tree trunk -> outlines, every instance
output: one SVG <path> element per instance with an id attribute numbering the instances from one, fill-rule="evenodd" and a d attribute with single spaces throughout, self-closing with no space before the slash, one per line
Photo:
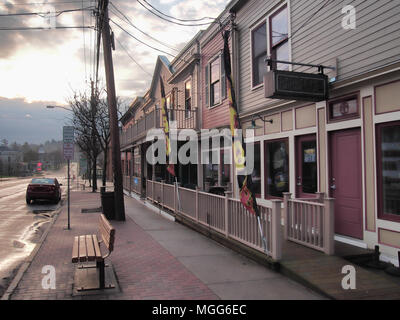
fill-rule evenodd
<path id="1" fill-rule="evenodd" d="M 92 188 L 92 192 L 96 192 L 97 190 L 97 157 L 93 157 L 93 165 L 92 172 L 93 170 L 92 181 L 93 179 Z"/>
<path id="2" fill-rule="evenodd" d="M 104 154 L 103 169 L 102 182 L 102 186 L 105 187 L 106 185 L 106 177 L 107 163 L 107 159 L 108 147 L 106 147 L 104 151 Z"/>

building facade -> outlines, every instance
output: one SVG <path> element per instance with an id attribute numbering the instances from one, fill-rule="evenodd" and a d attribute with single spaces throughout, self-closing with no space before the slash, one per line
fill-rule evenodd
<path id="1" fill-rule="evenodd" d="M 394 262 L 400 245 L 400 101 L 399 97 L 400 81 L 400 4 L 393 1 L 354 1 L 349 9 L 335 2 L 325 4 L 320 1 L 255 1 L 237 1 L 231 11 L 235 16 L 236 40 L 234 52 L 239 68 L 236 75 L 239 85 L 239 95 L 240 116 L 249 126 L 254 115 L 273 122 L 257 121 L 260 128 L 255 134 L 260 166 L 260 203 L 283 197 L 283 193 L 290 192 L 294 198 L 307 198 L 318 192 L 323 192 L 335 199 L 335 239 L 366 248 L 372 248 L 378 244 L 384 256 Z M 275 60 L 317 65 L 334 66 L 336 70 L 328 72 L 329 82 L 329 99 L 325 101 L 311 102 L 270 99 L 265 97 L 265 84 L 262 76 L 269 68 L 264 60 L 266 56 Z M 279 63 L 273 63 L 274 69 L 317 74 L 317 68 Z M 348 19 L 355 23 L 347 28 Z"/>
<path id="2" fill-rule="evenodd" d="M 227 83 L 222 61 L 223 42 L 221 34 L 222 29 L 229 29 L 234 82 L 242 128 L 254 128 L 254 138 L 246 141 L 253 145 L 255 155 L 253 177 L 259 204 L 269 206 L 276 199 L 283 199 L 285 194 L 290 193 L 292 198 L 313 199 L 321 192 L 335 199 L 335 240 L 370 249 L 376 245 L 380 246 L 382 257 L 396 264 L 397 251 L 400 247 L 400 20 L 400 5 L 397 1 L 383 0 L 353 1 L 351 8 L 334 2 L 294 0 L 233 0 L 217 18 L 220 22 L 197 34 L 170 64 L 163 56 L 158 58 L 151 86 L 145 97 L 136 99 L 123 119 L 122 148 L 125 172 L 125 189 L 145 195 L 146 181 L 171 181 L 164 167 L 148 166 L 143 158 L 150 142 L 143 139 L 150 128 L 160 128 L 160 98 L 159 77 L 163 77 L 172 128 L 204 130 L 217 129 L 219 134 L 230 125 L 226 87 Z M 325 70 L 329 83 L 329 98 L 318 102 L 290 99 L 271 99 L 266 96 L 265 74 L 272 69 L 293 72 L 318 74 L 321 70 L 310 65 L 333 67 Z M 232 154 L 231 148 L 220 147 L 204 151 L 219 154 L 218 162 L 191 166 L 178 165 L 178 177 L 181 184 L 192 188 L 196 186 L 207 192 L 217 189 L 232 191 L 235 198 L 239 197 L 233 165 L 221 162 L 224 153 Z M 140 185 L 137 190 L 131 185 L 133 176 Z M 268 56 L 272 60 L 269 66 L 265 60 Z M 289 64 L 284 62 L 299 63 L 303 65 Z M 204 155 L 198 154 L 200 162 Z"/>

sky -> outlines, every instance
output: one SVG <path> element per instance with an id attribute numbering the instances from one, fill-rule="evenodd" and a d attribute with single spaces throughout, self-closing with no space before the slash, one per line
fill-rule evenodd
<path id="1" fill-rule="evenodd" d="M 95 73 L 95 31 L 90 28 L 59 28 L 75 26 L 95 26 L 95 21 L 91 10 L 95 5 L 95 0 L 0 0 L 0 140 L 7 139 L 10 143 L 41 143 L 53 139 L 62 140 L 62 126 L 69 124 L 70 112 L 61 108 L 47 109 L 47 105 L 62 106 L 68 108 L 68 102 L 75 92 L 83 92 L 88 89 Z M 149 12 L 136 0 L 113 0 L 109 7 L 110 25 L 115 37 L 115 50 L 113 54 L 116 94 L 128 103 L 138 96 L 142 96 L 149 88 L 156 61 L 157 55 L 165 55 L 171 62 L 178 52 L 199 31 L 208 26 L 182 26 L 165 21 Z M 197 19 L 205 17 L 218 17 L 230 0 L 147 0 L 153 7 L 166 14 L 181 19 Z M 33 30 L 2 30 L 12 28 L 50 27 L 55 26 L 59 29 Z M 101 54 L 99 68 L 99 81 L 104 83 L 104 62 Z M 141 41 L 164 52 L 157 51 L 139 42 L 121 29 L 121 27 Z M 49 20 L 42 14 L 51 11 L 57 12 Z M 39 15 L 21 15 L 21 13 L 37 12 Z M 212 20 L 202 20 L 203 24 Z M 86 10 L 69 11 L 82 8 Z M 16 13 L 20 15 L 9 16 Z"/>

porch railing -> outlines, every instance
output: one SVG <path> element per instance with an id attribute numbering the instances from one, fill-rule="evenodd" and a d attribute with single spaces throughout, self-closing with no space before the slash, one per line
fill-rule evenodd
<path id="1" fill-rule="evenodd" d="M 260 235 L 257 219 L 257 217 L 249 213 L 243 206 L 238 199 L 229 198 L 229 192 L 224 196 L 216 195 L 199 191 L 198 189 L 194 190 L 158 182 L 147 180 L 146 185 L 146 198 L 158 204 L 192 220 L 193 222 L 211 229 L 229 238 L 233 239 L 259 251 L 264 252 L 264 245 Z M 270 256 L 277 261 L 281 259 L 282 252 L 281 215 L 281 207 L 282 201 L 275 199 L 270 207 L 264 206 L 260 206 L 260 217 L 261 227 L 266 240 L 266 254 Z"/>
<path id="2" fill-rule="evenodd" d="M 323 198 L 323 194 L 320 194 L 316 199 L 291 199 L 291 193 L 284 193 L 285 221 L 284 235 L 285 239 L 292 241 L 317 250 L 322 251 L 330 255 L 334 254 L 334 199 L 330 198 Z"/>
<path id="3" fill-rule="evenodd" d="M 161 113 L 160 109 L 156 109 L 146 114 L 129 127 L 120 133 L 120 143 L 121 147 L 124 147 L 143 137 L 148 130 L 155 128 L 162 128 Z M 180 129 L 197 129 L 198 116 L 197 109 L 190 110 L 178 109 L 171 109 L 169 113 L 171 118 L 170 120 L 171 128 Z"/>

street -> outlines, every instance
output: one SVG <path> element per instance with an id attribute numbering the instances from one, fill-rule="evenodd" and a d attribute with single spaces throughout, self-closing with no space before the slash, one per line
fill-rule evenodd
<path id="1" fill-rule="evenodd" d="M 62 200 L 57 204 L 44 201 L 36 201 L 27 206 L 25 199 L 27 186 L 33 177 L 19 178 L 13 178 L 0 181 L 0 296 L 6 288 L 9 282 L 17 271 L 19 266 L 25 258 L 29 256 L 36 244 L 40 239 L 46 226 L 50 221 L 56 211 L 63 205 L 67 190 L 67 180 L 66 167 L 56 172 L 44 172 L 44 177 L 56 177 L 62 185 Z"/>

